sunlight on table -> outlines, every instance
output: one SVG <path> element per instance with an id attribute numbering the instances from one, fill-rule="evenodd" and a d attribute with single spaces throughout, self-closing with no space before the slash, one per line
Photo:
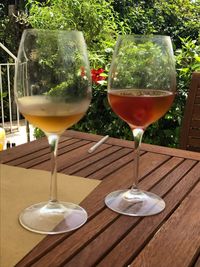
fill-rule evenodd
<path id="1" fill-rule="evenodd" d="M 27 169 L 0 164 L 1 189 L 0 200 L 0 210 L 1 218 L 0 223 L 1 231 L 0 236 L 1 248 L 0 252 L 1 256 L 1 262 L 0 266 L 5 267 L 12 267 L 36 245 L 40 241 L 46 236 L 44 235 L 38 234 L 25 230 L 23 227 L 19 225 L 18 220 L 19 213 L 26 207 L 33 203 L 37 203 L 48 199 L 48 184 L 49 186 L 50 172 L 32 169 Z M 78 204 L 98 186 L 101 181 L 97 180 L 84 178 L 75 176 L 71 176 L 60 173 L 58 173 L 58 185 L 59 199 L 65 201 L 73 202 Z"/>

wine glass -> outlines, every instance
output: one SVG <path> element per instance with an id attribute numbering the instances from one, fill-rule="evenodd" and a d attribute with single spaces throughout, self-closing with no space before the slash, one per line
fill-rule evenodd
<path id="1" fill-rule="evenodd" d="M 18 54 L 15 78 L 15 97 L 20 111 L 28 122 L 44 131 L 47 137 L 51 152 L 51 172 L 50 195 L 49 201 L 35 204 L 25 209 L 20 215 L 19 220 L 22 226 L 31 231 L 44 234 L 54 234 L 67 232 L 76 229 L 85 223 L 87 219 L 87 213 L 83 208 L 76 204 L 64 202 L 59 202 L 57 196 L 57 165 L 56 160 L 59 138 L 66 128 L 70 127 L 81 119 L 86 112 L 89 106 L 91 98 L 91 81 L 89 65 L 85 41 L 82 33 L 77 31 L 69 31 L 28 29 L 24 31 L 21 40 Z"/>
<path id="2" fill-rule="evenodd" d="M 138 188 L 139 172 L 139 162 L 140 146 L 145 129 L 152 123 L 156 121 L 168 111 L 173 102 L 175 96 L 176 78 L 173 51 L 170 37 L 166 36 L 125 35 L 118 38 L 112 60 L 108 82 L 108 101 L 115 113 L 130 126 L 133 134 L 135 147 L 134 152 L 134 182 L 131 189 L 120 190 L 113 192 L 106 196 L 105 201 L 106 205 L 111 209 L 119 213 L 132 216 L 146 216 L 156 214 L 162 211 L 165 207 L 165 202 L 158 196 L 150 192 L 143 191 Z"/>

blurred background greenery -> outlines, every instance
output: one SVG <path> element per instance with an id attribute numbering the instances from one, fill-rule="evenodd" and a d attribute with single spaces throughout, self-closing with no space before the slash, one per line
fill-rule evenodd
<path id="1" fill-rule="evenodd" d="M 176 147 L 179 145 L 179 133 L 192 72 L 200 70 L 200 0 L 193 1 L 187 0 L 87 0 L 49 0 L 37 1 L 31 0 L 23 1 L 21 0 L 9 1 L 4 0 L 4 4 L 0 4 L 0 41 L 16 56 L 22 32 L 26 28 L 32 28 L 74 30 L 78 30 L 83 31 L 88 47 L 89 56 L 92 73 L 93 85 L 93 98 L 89 109 L 85 117 L 77 124 L 72 129 L 120 138 L 132 140 L 132 134 L 128 126 L 115 115 L 109 106 L 106 94 L 107 78 L 113 50 L 118 34 L 150 34 L 169 35 L 172 39 L 176 62 L 177 78 L 177 94 L 174 104 L 166 115 L 147 129 L 143 138 L 143 142 L 151 143 L 165 146 Z M 5 62 L 9 60 L 5 54 L 0 51 L 0 61 Z M 36 138 L 44 134 L 36 128 L 35 132 Z M 7 97 L 5 93 L 4 99 L 5 103 Z"/>

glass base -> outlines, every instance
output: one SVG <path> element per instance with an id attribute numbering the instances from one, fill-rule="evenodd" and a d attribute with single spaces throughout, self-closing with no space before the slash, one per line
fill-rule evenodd
<path id="1" fill-rule="evenodd" d="M 147 216 L 156 214 L 161 212 L 165 207 L 165 202 L 158 196 L 150 192 L 143 191 L 138 189 L 134 189 L 130 190 L 121 190 L 113 192 L 106 196 L 105 200 L 105 204 L 112 210 L 118 213 L 131 216 Z"/>
<path id="2" fill-rule="evenodd" d="M 83 208 L 76 204 L 65 202 L 44 202 L 35 204 L 23 210 L 19 217 L 19 221 L 22 226 L 27 229 L 33 232 L 44 234 L 58 234 L 68 232 L 76 229 L 83 225 L 87 220 L 87 212 Z"/>

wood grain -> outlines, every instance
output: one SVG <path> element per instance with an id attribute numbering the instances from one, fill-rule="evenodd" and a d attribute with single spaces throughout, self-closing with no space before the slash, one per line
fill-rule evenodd
<path id="1" fill-rule="evenodd" d="M 146 144 L 142 144 L 142 149 L 140 157 L 140 170 L 139 187 L 157 194 L 165 199 L 166 209 L 158 215 L 145 217 L 131 217 L 121 215 L 110 210 L 105 206 L 104 199 L 107 194 L 118 189 L 130 188 L 133 182 L 133 142 L 110 138 L 92 154 L 88 154 L 88 149 L 103 137 L 90 134 L 72 131 L 66 131 L 61 138 L 58 155 L 58 170 L 63 173 L 102 180 L 101 184 L 80 204 L 87 210 L 89 217 L 87 223 L 79 229 L 70 233 L 45 237 L 35 248 L 18 263 L 16 267 L 32 266 L 37 267 L 74 267 L 88 267 L 92 266 L 111 267 L 125 267 L 129 266 L 134 267 L 199 267 L 200 243 L 200 215 L 199 210 L 200 202 L 200 153 Z M 46 139 L 41 139 L 0 153 L 1 162 L 11 165 L 44 170 L 49 170 L 49 149 Z M 197 134 L 196 130 L 192 130 L 192 135 Z"/>
<path id="2" fill-rule="evenodd" d="M 197 184 L 196 186 L 190 193 L 161 229 L 157 232 L 153 238 L 148 244 L 147 246 L 141 253 L 134 261 L 131 265 L 131 267 L 136 267 L 147 266 L 152 267 L 156 266 L 169 267 L 167 266 L 185 267 L 189 266 L 198 252 L 198 248 L 200 244 L 200 211 L 199 213 L 200 199 L 199 197 L 200 193 L 200 184 Z M 171 255 L 175 254 L 176 258 Z"/>
<path id="3" fill-rule="evenodd" d="M 185 108 L 183 120 L 181 129 L 180 142 L 180 148 L 185 149 L 196 151 L 200 151 L 200 133 L 199 135 L 200 129 L 200 106 L 199 102 L 200 82 L 200 72 L 194 72 L 192 75 L 191 83 L 189 88 L 188 95 Z M 197 138 L 192 138 L 194 137 L 194 133 Z"/>

